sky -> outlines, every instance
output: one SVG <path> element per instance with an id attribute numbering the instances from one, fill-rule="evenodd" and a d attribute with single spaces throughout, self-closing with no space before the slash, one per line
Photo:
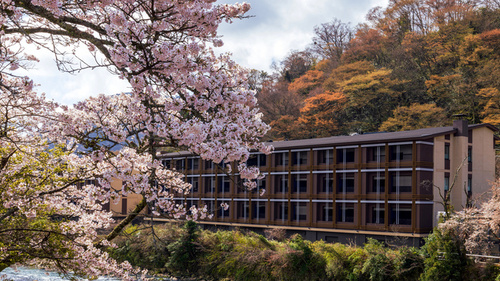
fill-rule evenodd
<path id="1" fill-rule="evenodd" d="M 224 47 L 217 48 L 216 52 L 231 52 L 234 60 L 244 67 L 272 72 L 271 67 L 273 62 L 279 63 L 283 59 L 293 50 L 304 50 L 312 41 L 315 26 L 331 21 L 336 18 L 353 26 L 366 21 L 365 16 L 370 9 L 377 6 L 386 7 L 389 0 L 246 0 L 253 8 L 246 14 L 252 17 L 241 20 L 236 20 L 231 24 L 222 23 L 219 29 L 219 34 L 224 42 Z M 40 61 L 36 66 L 27 73 L 39 86 L 35 89 L 39 92 L 45 92 L 48 98 L 62 104 L 70 105 L 96 94 L 115 94 L 121 92 L 128 91 L 128 83 L 102 69 L 96 70 L 86 70 L 76 74 L 58 72 L 53 57 L 50 53 L 39 50 L 37 54 Z M 238 1 L 218 0 L 217 3 L 235 3 Z"/>

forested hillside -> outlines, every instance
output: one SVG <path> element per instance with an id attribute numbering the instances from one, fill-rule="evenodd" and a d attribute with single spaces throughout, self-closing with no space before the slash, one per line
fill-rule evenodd
<path id="1" fill-rule="evenodd" d="M 315 35 L 308 49 L 292 51 L 281 63 L 274 66 L 275 73 L 271 75 L 257 71 L 252 72 L 250 82 L 258 92 L 259 103 L 266 122 L 273 127 L 266 137 L 272 139 L 296 139 L 381 131 L 396 131 L 436 126 L 449 125 L 454 114 L 466 114 L 470 123 L 487 122 L 499 126 L 500 120 L 500 0 L 456 0 L 391 0 L 387 8 L 373 8 L 366 17 L 368 22 L 354 27 L 337 19 L 315 26 Z"/>

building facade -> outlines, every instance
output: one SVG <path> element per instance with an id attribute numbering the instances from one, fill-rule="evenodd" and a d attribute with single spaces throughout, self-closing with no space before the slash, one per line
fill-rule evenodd
<path id="1" fill-rule="evenodd" d="M 300 233 L 310 240 L 322 239 L 331 242 L 353 242 L 362 245 L 368 236 L 380 240 L 405 239 L 407 244 L 418 246 L 422 238 L 431 232 L 443 210 L 442 196 L 449 193 L 450 203 L 455 210 L 460 210 L 476 197 L 486 192 L 494 178 L 494 133 L 497 129 L 489 124 L 469 125 L 463 120 L 458 120 L 452 126 L 391 133 L 380 133 L 301 140 L 273 142 L 274 150 L 272 154 L 252 153 L 247 165 L 259 167 L 265 178 L 259 181 L 255 190 L 249 191 L 244 188 L 235 166 L 232 173 L 226 173 L 224 162 L 217 165 L 185 152 L 163 154 L 162 159 L 164 166 L 184 172 L 186 181 L 192 184 L 192 192 L 186 196 L 177 196 L 176 201 L 189 207 L 207 205 L 214 216 L 211 220 L 201 221 L 202 224 L 220 227 L 281 228 Z M 221 202 L 230 205 L 227 211 L 220 207 Z"/>

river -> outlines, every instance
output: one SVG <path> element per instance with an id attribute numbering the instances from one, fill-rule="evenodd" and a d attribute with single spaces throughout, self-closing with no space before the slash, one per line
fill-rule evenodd
<path id="1" fill-rule="evenodd" d="M 41 269 L 22 267 L 18 267 L 17 269 L 9 268 L 5 269 L 4 271 L 0 272 L 0 280 L 26 281 L 62 281 L 71 280 L 61 277 L 57 273 L 48 271 Z M 96 280 L 105 281 L 115 281 L 120 279 L 112 278 L 100 277 Z"/>

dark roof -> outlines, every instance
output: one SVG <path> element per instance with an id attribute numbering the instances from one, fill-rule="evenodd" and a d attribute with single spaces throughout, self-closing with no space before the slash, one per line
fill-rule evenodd
<path id="1" fill-rule="evenodd" d="M 493 131 L 496 132 L 500 130 L 496 127 L 488 123 L 484 123 L 482 124 L 473 124 L 468 126 L 469 129 L 474 129 L 482 127 L 487 127 Z"/>
<path id="2" fill-rule="evenodd" d="M 164 156 L 171 157 L 184 157 L 191 156 L 194 154 L 188 151 L 180 151 L 178 152 L 169 152 L 171 153 L 164 152 L 160 152 L 160 154 L 163 158 Z"/>
<path id="3" fill-rule="evenodd" d="M 457 130 L 451 126 L 447 127 L 430 128 L 407 131 L 391 132 L 384 132 L 365 134 L 360 134 L 349 136 L 337 136 L 321 138 L 296 140 L 271 142 L 266 144 L 271 144 L 277 150 L 284 148 L 297 148 L 329 146 L 350 145 L 367 144 L 371 143 L 390 142 L 394 142 L 416 140 L 425 140 L 436 136 L 453 133 Z"/>
<path id="4" fill-rule="evenodd" d="M 283 141 L 266 142 L 267 145 L 272 145 L 274 150 L 289 149 L 295 149 L 317 147 L 344 146 L 353 145 L 387 142 L 400 142 L 418 140 L 426 140 L 434 137 L 452 133 L 454 133 L 458 130 L 452 126 L 446 127 L 437 127 L 406 131 L 390 132 L 380 132 L 364 134 L 358 134 L 350 136 L 337 136 L 321 138 L 295 140 Z M 467 126 L 470 129 L 475 129 L 483 127 L 487 127 L 493 131 L 499 131 L 496 127 L 490 124 L 475 124 Z M 161 156 L 174 157 L 180 157 L 192 155 L 190 152 L 183 151 L 181 152 L 177 152 L 164 154 Z"/>

